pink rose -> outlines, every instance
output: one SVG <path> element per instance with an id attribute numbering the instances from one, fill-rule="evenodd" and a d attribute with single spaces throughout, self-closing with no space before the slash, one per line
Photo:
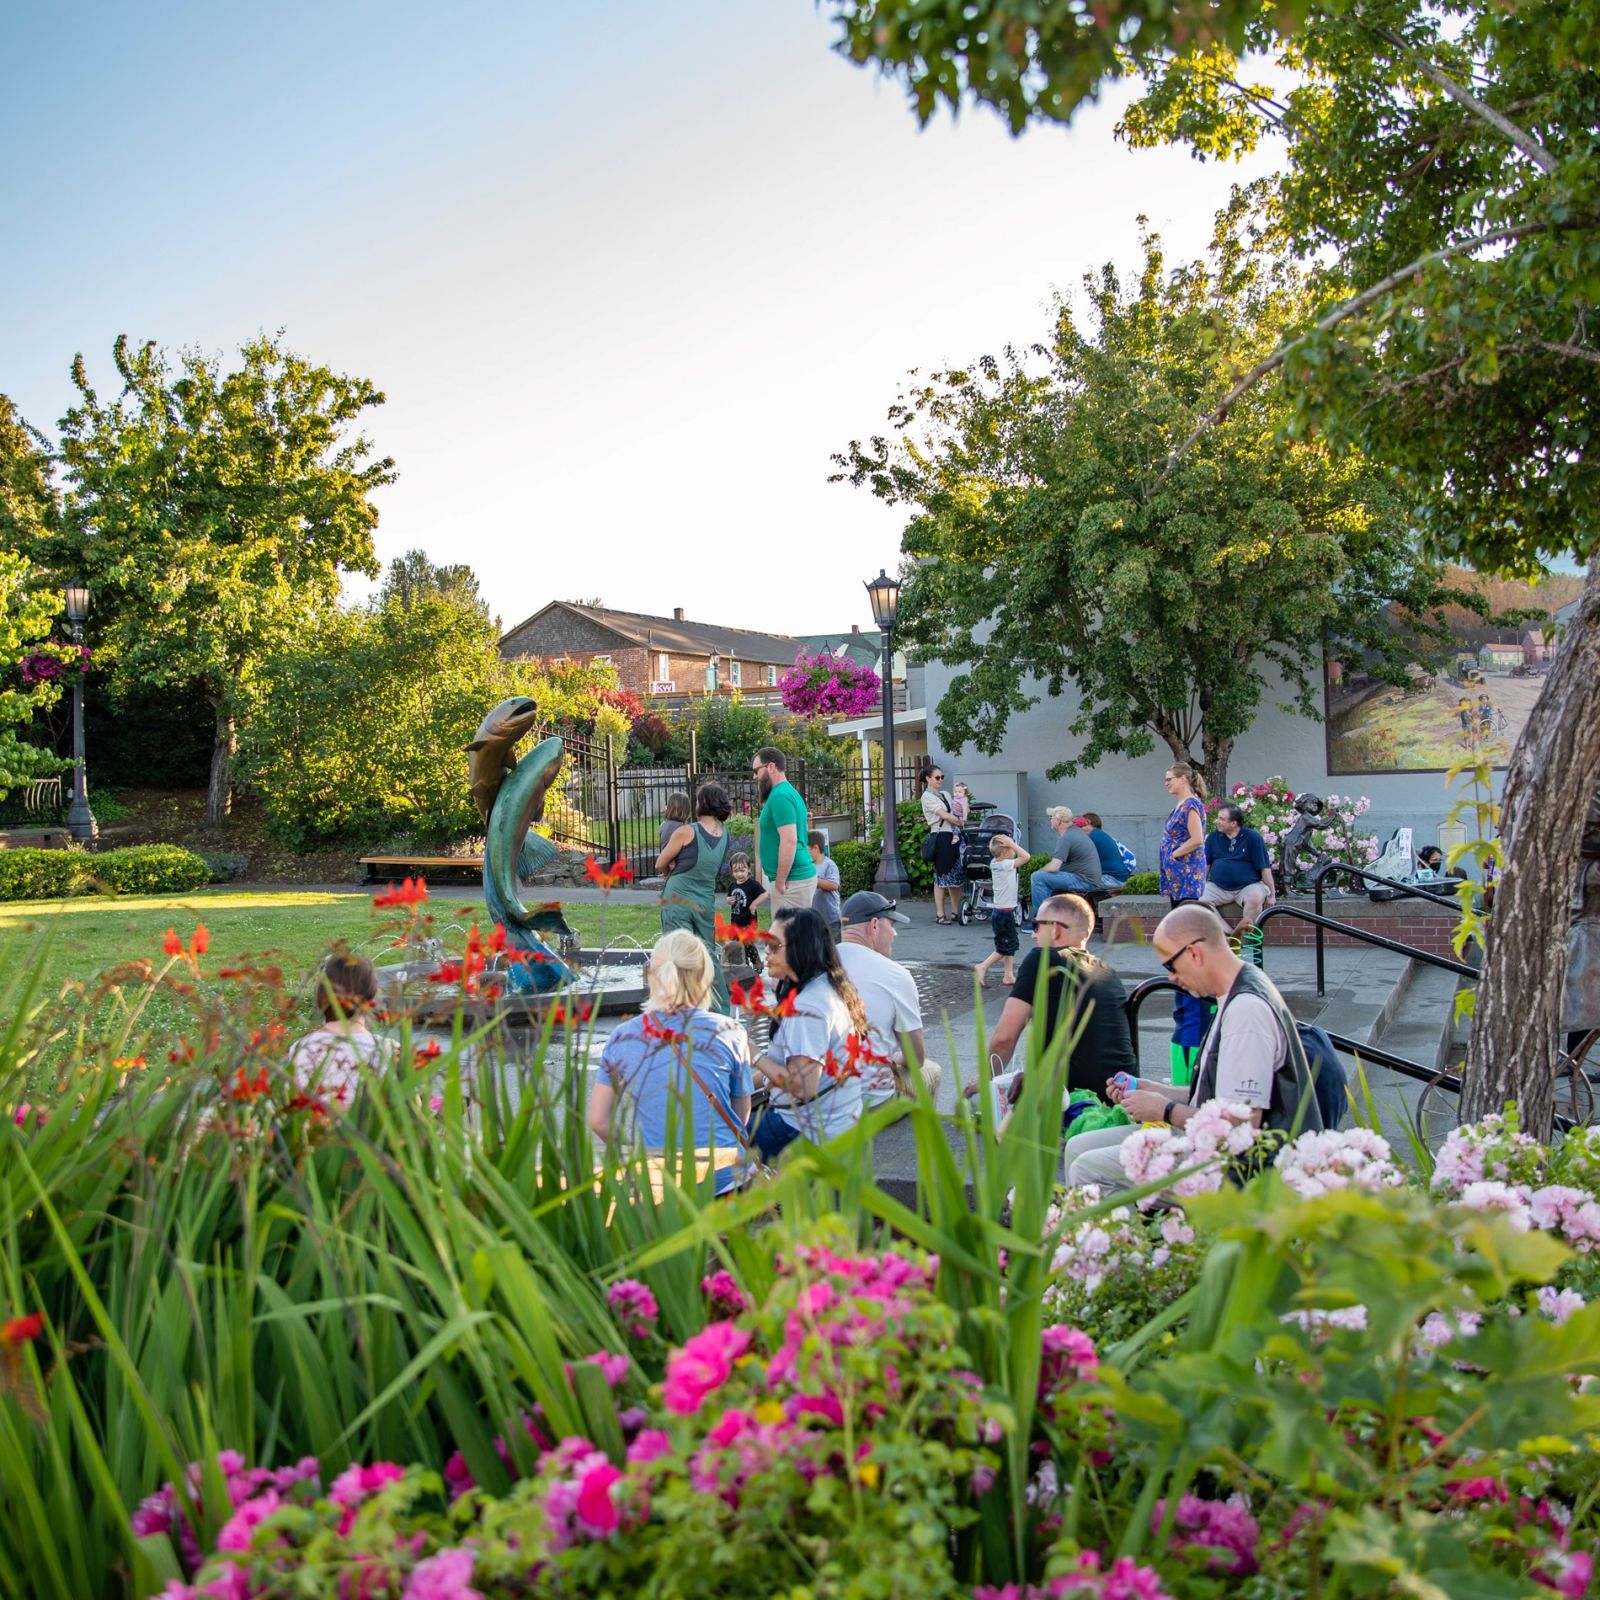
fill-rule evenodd
<path id="1" fill-rule="evenodd" d="M 671 1454 L 673 1441 L 666 1432 L 658 1429 L 643 1429 L 628 1447 L 627 1458 L 630 1465 L 644 1465 Z"/>
<path id="2" fill-rule="evenodd" d="M 623 1474 L 608 1461 L 602 1460 L 584 1470 L 579 1480 L 576 1508 L 577 1520 L 592 1537 L 604 1537 L 616 1531 L 621 1523 L 621 1514 L 612 1495 L 613 1487 L 622 1480 Z"/>
<path id="3" fill-rule="evenodd" d="M 735 1360 L 750 1346 L 751 1335 L 730 1321 L 711 1323 L 670 1357 L 667 1366 L 663 1395 L 667 1409 L 679 1415 L 691 1415 L 697 1411 L 707 1395 L 728 1380 Z"/>
<path id="4" fill-rule="evenodd" d="M 469 1586 L 475 1558 L 471 1550 L 451 1549 L 442 1551 L 417 1565 L 411 1574 L 403 1595 L 403 1600 L 482 1600 L 481 1592 Z"/>

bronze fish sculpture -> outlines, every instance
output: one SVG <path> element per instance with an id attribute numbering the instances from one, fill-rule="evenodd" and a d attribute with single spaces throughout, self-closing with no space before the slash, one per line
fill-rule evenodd
<path id="1" fill-rule="evenodd" d="M 513 747 L 538 721 L 538 711 L 534 701 L 525 697 L 511 697 L 496 705 L 483 719 L 473 739 L 468 745 L 470 786 L 473 798 L 485 823 L 490 819 L 495 799 L 505 778 L 517 765 Z"/>

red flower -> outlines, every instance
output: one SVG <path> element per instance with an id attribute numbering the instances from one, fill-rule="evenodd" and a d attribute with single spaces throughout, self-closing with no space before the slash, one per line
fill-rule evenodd
<path id="1" fill-rule="evenodd" d="M 428 1040 L 414 1049 L 414 1061 L 418 1064 L 430 1062 L 438 1058 L 442 1053 L 442 1047 L 437 1040 Z"/>
<path id="2" fill-rule="evenodd" d="M 794 1016 L 796 1011 L 795 992 L 791 991 L 780 999 L 770 1013 L 773 1016 L 780 1019 Z"/>
<path id="3" fill-rule="evenodd" d="M 434 973 L 428 975 L 427 981 L 444 984 L 453 984 L 461 981 L 463 969 L 460 962 L 444 961 Z"/>
<path id="4" fill-rule="evenodd" d="M 374 910 L 392 907 L 411 907 L 426 901 L 428 897 L 425 878 L 420 876 L 414 879 L 408 876 L 398 887 L 391 882 L 387 890 L 374 896 L 372 902 Z"/>
<path id="5" fill-rule="evenodd" d="M 686 1036 L 681 1032 L 673 1029 L 662 1023 L 650 1012 L 644 1012 L 641 1019 L 641 1031 L 645 1039 L 673 1043 L 681 1040 Z"/>
<path id="6" fill-rule="evenodd" d="M 749 944 L 755 942 L 760 936 L 755 924 L 744 926 L 737 925 L 727 919 L 719 911 L 714 914 L 714 936 L 719 941 L 731 941 Z"/>
<path id="7" fill-rule="evenodd" d="M 37 1338 L 42 1332 L 44 1318 L 38 1312 L 11 1319 L 0 1325 L 0 1348 L 15 1350 Z"/>
<path id="8" fill-rule="evenodd" d="M 730 998 L 734 1006 L 753 1013 L 762 1012 L 766 1009 L 766 997 L 762 978 L 758 975 L 747 988 L 735 981 L 730 984 Z"/>
<path id="9" fill-rule="evenodd" d="M 872 1047 L 869 1038 L 852 1033 L 846 1040 L 846 1064 L 852 1076 L 859 1075 L 861 1064 L 883 1064 L 888 1062 L 890 1058 Z"/>
<path id="10" fill-rule="evenodd" d="M 266 1068 L 262 1067 L 254 1078 L 248 1078 L 243 1068 L 237 1071 L 235 1084 L 229 1091 L 229 1097 L 237 1101 L 245 1101 L 257 1098 L 269 1092 L 270 1084 Z"/>
<path id="11" fill-rule="evenodd" d="M 609 868 L 603 868 L 595 857 L 591 856 L 585 862 L 585 875 L 591 882 L 604 891 L 613 890 L 634 877 L 633 871 L 624 858 L 615 859 Z"/>
<path id="12" fill-rule="evenodd" d="M 183 943 L 173 928 L 169 927 L 165 934 L 162 947 L 165 954 L 171 957 L 181 956 L 184 951 Z"/>
<path id="13" fill-rule="evenodd" d="M 209 944 L 209 932 L 203 923 L 197 923 L 190 945 L 191 953 L 196 956 L 203 955 L 207 951 Z"/>
<path id="14" fill-rule="evenodd" d="M 505 952 L 507 948 L 507 938 L 505 926 L 497 923 L 489 939 L 487 949 L 494 954 L 500 954 Z"/>
<path id="15" fill-rule="evenodd" d="M 587 1022 L 592 1014 L 592 1007 L 585 1003 L 577 1003 L 570 1008 L 558 1001 L 550 1009 L 549 1015 L 554 1023 Z"/>
<path id="16" fill-rule="evenodd" d="M 827 1077 L 836 1081 L 860 1076 L 859 1067 L 851 1060 L 841 1063 L 830 1048 L 825 1054 L 822 1061 L 822 1070 Z"/>

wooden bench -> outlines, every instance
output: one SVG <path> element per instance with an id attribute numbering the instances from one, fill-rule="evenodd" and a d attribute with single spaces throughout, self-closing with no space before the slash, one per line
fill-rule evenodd
<path id="1" fill-rule="evenodd" d="M 377 855 L 359 857 L 359 864 L 365 868 L 367 884 L 385 882 L 409 876 L 433 878 L 454 873 L 466 874 L 476 878 L 481 876 L 484 861 L 481 855 L 448 857 L 413 855 Z"/>

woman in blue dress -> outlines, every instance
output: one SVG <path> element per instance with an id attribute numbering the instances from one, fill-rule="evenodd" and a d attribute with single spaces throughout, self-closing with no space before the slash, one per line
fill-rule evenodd
<path id="1" fill-rule="evenodd" d="M 1182 901 L 1200 899 L 1206 879 L 1205 843 L 1206 825 L 1204 781 L 1190 765 L 1178 762 L 1167 769 L 1165 785 L 1176 803 L 1164 826 L 1159 861 L 1160 890 L 1174 906 Z"/>

